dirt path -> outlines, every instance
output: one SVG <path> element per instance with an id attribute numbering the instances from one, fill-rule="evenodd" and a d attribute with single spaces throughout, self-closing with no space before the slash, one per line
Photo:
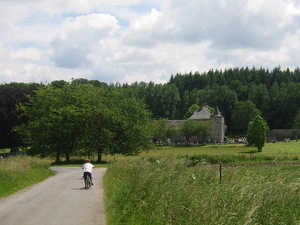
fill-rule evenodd
<path id="1" fill-rule="evenodd" d="M 93 170 L 94 186 L 89 190 L 85 190 L 82 178 L 82 172 L 81 168 L 75 167 L 51 167 L 58 174 L 40 183 L 1 200 L 0 203 L 0 224 L 7 225 L 77 225 L 87 224 L 92 225 L 96 224 L 101 225 L 105 225 L 105 214 L 103 200 L 102 178 L 106 168 L 97 168 Z"/>

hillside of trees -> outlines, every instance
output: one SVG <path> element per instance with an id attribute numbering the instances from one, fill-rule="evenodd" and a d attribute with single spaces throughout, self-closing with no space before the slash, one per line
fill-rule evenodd
<path id="1" fill-rule="evenodd" d="M 234 132 L 240 130 L 235 125 L 232 117 L 235 106 L 238 102 L 246 102 L 247 100 L 255 104 L 256 108 L 261 111 L 261 115 L 266 121 L 271 129 L 288 129 L 292 127 L 294 119 L 300 108 L 300 69 L 298 68 L 293 71 L 287 69 L 282 71 L 279 66 L 270 71 L 263 68 L 258 69 L 254 68 L 251 69 L 247 68 L 241 68 L 227 69 L 223 71 L 217 70 L 213 70 L 203 73 L 198 73 L 180 74 L 172 75 L 168 83 L 164 84 L 158 84 L 141 82 L 137 82 L 130 85 L 126 84 L 122 85 L 115 85 L 115 87 L 120 87 L 132 90 L 132 93 L 145 100 L 150 109 L 153 113 L 154 118 L 183 119 L 186 112 L 193 104 L 201 105 L 206 104 L 212 107 L 218 105 L 221 112 L 224 117 L 228 132 Z M 242 117 L 246 115 L 239 115 Z"/>
<path id="2" fill-rule="evenodd" d="M 7 147 L 9 143 L 14 143 L 17 147 L 20 143 L 20 139 L 16 133 L 11 131 L 14 127 L 27 121 L 26 119 L 18 117 L 20 113 L 16 109 L 16 105 L 28 101 L 25 95 L 34 96 L 36 91 L 41 87 L 51 86 L 54 89 L 61 89 L 67 85 L 90 85 L 101 89 L 105 89 L 107 92 L 120 90 L 125 91 L 127 96 L 137 99 L 143 100 L 146 104 L 154 119 L 158 119 L 163 118 L 173 120 L 183 119 L 191 106 L 206 104 L 212 107 L 218 106 L 222 114 L 225 118 L 225 122 L 227 127 L 227 133 L 237 134 L 246 132 L 248 121 L 259 113 L 267 122 L 270 129 L 288 129 L 294 127 L 294 121 L 299 118 L 300 102 L 300 68 L 293 70 L 288 69 L 282 70 L 279 66 L 270 71 L 264 68 L 254 69 L 247 68 L 235 68 L 223 70 L 212 70 L 202 73 L 177 74 L 171 76 L 169 82 L 162 84 L 157 84 L 153 82 L 137 82 L 130 84 L 113 83 L 109 84 L 97 80 L 77 79 L 73 80 L 69 83 L 63 80 L 55 81 L 48 85 L 32 83 L 31 84 L 17 83 L 4 84 L 0 85 L 0 148 Z"/>

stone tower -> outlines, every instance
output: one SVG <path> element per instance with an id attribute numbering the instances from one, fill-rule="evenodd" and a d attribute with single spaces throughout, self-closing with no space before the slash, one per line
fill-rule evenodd
<path id="1" fill-rule="evenodd" d="M 225 122 L 224 118 L 221 114 L 219 110 L 218 106 L 216 106 L 213 115 L 211 115 L 212 127 L 212 131 L 213 129 L 214 136 L 212 140 L 213 141 L 217 143 L 222 143 L 224 142 L 225 130 Z"/>

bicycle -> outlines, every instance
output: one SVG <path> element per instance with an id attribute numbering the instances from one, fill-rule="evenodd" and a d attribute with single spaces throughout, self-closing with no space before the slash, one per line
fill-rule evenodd
<path id="1" fill-rule="evenodd" d="M 87 189 L 91 188 L 91 180 L 89 175 L 86 175 L 85 180 L 85 189 Z"/>
<path id="2" fill-rule="evenodd" d="M 91 188 L 91 185 L 93 185 L 92 173 L 92 169 L 94 166 L 90 163 L 90 159 L 85 159 L 85 163 L 82 165 L 82 169 L 84 169 L 84 171 L 83 176 L 84 174 L 85 189 L 87 189 Z"/>

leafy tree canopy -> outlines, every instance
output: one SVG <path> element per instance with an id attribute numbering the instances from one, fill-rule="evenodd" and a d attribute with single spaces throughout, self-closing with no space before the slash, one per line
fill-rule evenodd
<path id="1" fill-rule="evenodd" d="M 12 130 L 14 127 L 23 123 L 27 120 L 19 118 L 19 112 L 17 112 L 16 105 L 20 103 L 25 103 L 27 100 L 25 95 L 34 95 L 34 91 L 38 88 L 39 85 L 34 83 L 30 84 L 18 83 L 12 83 L 0 85 L 0 122 L 1 126 L 0 127 L 0 148 L 9 148 L 18 147 L 22 145 L 22 141 L 18 134 Z"/>
<path id="2" fill-rule="evenodd" d="M 201 107 L 196 104 L 193 104 L 188 110 L 186 113 L 184 118 L 187 119 L 189 119 L 194 113 L 196 111 Z"/>
<path id="3" fill-rule="evenodd" d="M 253 121 L 249 122 L 247 137 L 248 142 L 249 146 L 255 146 L 260 153 L 266 141 L 266 133 L 268 132 L 269 128 L 265 120 L 259 115 L 257 115 L 254 119 Z"/>
<path id="4" fill-rule="evenodd" d="M 198 137 L 204 142 L 206 138 L 210 137 L 213 135 L 212 130 L 211 123 L 202 121 L 198 121 L 191 119 L 190 119 L 182 122 L 179 127 L 179 134 L 184 136 L 186 140 L 186 144 L 188 145 L 190 140 L 193 136 L 197 136 Z"/>
<path id="5" fill-rule="evenodd" d="M 236 102 L 234 107 L 232 116 L 233 124 L 233 130 L 242 134 L 247 132 L 249 122 L 253 120 L 256 115 L 261 115 L 261 114 L 260 110 L 257 109 L 254 103 L 249 100 L 245 101 L 246 102 L 238 101 Z"/>
<path id="6" fill-rule="evenodd" d="M 60 160 L 61 155 L 65 155 L 68 161 L 70 154 L 77 154 L 83 151 L 89 155 L 98 151 L 113 154 L 117 153 L 127 155 L 136 154 L 150 145 L 150 129 L 148 129 L 152 116 L 141 99 L 129 98 L 125 90 L 118 90 L 112 91 L 87 84 L 67 84 L 60 88 L 54 88 L 50 85 L 39 89 L 34 97 L 28 96 L 29 100 L 29 104 L 20 104 L 18 109 L 22 112 L 22 116 L 28 118 L 28 123 L 23 124 L 15 129 L 24 137 L 25 142 L 29 147 L 29 153 L 34 155 L 49 156 L 56 156 L 56 161 Z"/>
<path id="7" fill-rule="evenodd" d="M 299 110 L 294 120 L 293 127 L 293 128 L 298 129 L 300 129 L 300 110 Z"/>

